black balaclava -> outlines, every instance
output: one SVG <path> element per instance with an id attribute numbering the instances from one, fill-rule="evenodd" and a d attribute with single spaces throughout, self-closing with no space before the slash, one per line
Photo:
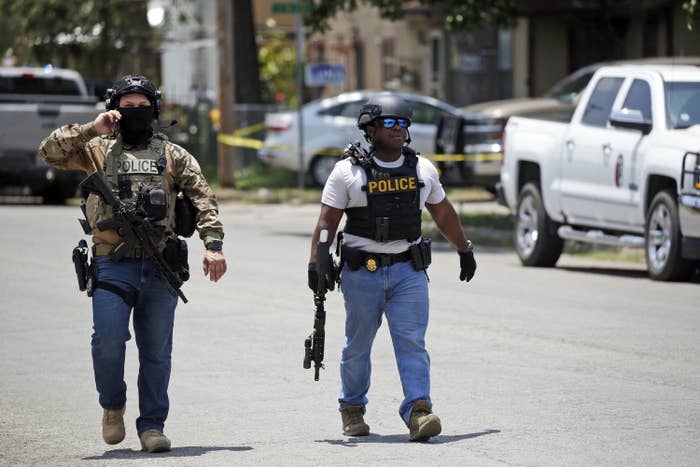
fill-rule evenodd
<path id="1" fill-rule="evenodd" d="M 153 136 L 153 129 L 152 124 L 155 117 L 153 105 L 145 107 L 121 107 L 117 108 L 122 117 L 119 122 L 120 130 L 124 142 L 130 145 L 138 145 L 146 143 Z"/>

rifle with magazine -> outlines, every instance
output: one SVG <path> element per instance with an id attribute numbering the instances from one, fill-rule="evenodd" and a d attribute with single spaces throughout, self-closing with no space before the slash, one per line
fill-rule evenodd
<path id="1" fill-rule="evenodd" d="M 101 230 L 115 230 L 121 237 L 120 241 L 110 250 L 109 255 L 113 260 L 118 261 L 135 247 L 140 247 L 147 253 L 147 257 L 152 260 L 164 285 L 169 292 L 180 297 L 184 303 L 189 302 L 180 288 L 184 282 L 179 274 L 175 273 L 163 256 L 157 246 L 161 233 L 152 223 L 146 210 L 139 206 L 131 206 L 124 203 L 115 196 L 107 182 L 96 170 L 80 183 L 80 188 L 85 191 L 96 193 L 112 208 L 114 217 L 97 222 L 97 227 Z"/>
<path id="2" fill-rule="evenodd" d="M 315 311 L 313 331 L 305 341 L 305 354 L 303 362 L 303 367 L 310 370 L 312 360 L 314 363 L 314 380 L 319 381 L 319 372 L 323 365 L 325 337 L 325 321 L 326 315 L 324 305 L 326 291 L 334 289 L 336 277 L 335 265 L 330 254 L 329 247 L 328 231 L 324 229 L 320 233 L 319 240 L 317 246 L 316 269 L 318 281 L 314 297 Z"/>

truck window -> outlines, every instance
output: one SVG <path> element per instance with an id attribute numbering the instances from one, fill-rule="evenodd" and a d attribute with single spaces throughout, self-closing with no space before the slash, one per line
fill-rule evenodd
<path id="1" fill-rule="evenodd" d="M 58 77 L 40 77 L 28 75 L 30 76 L 12 76 L 0 77 L 0 93 L 15 94 L 63 95 L 81 95 L 80 89 L 75 81 L 70 80 Z"/>
<path id="2" fill-rule="evenodd" d="M 584 112 L 582 123 L 588 125 L 600 127 L 606 127 L 609 116 L 616 96 L 623 82 L 623 78 L 603 78 L 598 81 L 593 92 L 590 97 Z"/>
<path id="3" fill-rule="evenodd" d="M 629 90 L 623 105 L 623 108 L 640 111 L 644 119 L 650 121 L 652 120 L 651 107 L 651 94 L 649 85 L 645 80 L 635 79 L 632 84 Z"/>
<path id="4" fill-rule="evenodd" d="M 441 109 L 425 103 L 416 101 L 410 101 L 410 105 L 412 109 L 412 120 L 414 123 L 427 124 L 436 124 L 438 120 L 443 112 Z"/>
<path id="5" fill-rule="evenodd" d="M 668 126 L 677 129 L 687 128 L 694 125 L 700 124 L 700 82 L 667 82 L 664 84 Z"/>

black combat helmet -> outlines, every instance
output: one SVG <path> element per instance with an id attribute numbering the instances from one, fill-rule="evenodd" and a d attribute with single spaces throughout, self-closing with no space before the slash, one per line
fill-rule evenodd
<path id="1" fill-rule="evenodd" d="M 382 93 L 370 97 L 366 103 L 361 107 L 357 125 L 363 131 L 366 125 L 381 117 L 389 117 L 404 118 L 408 120 L 410 127 L 412 112 L 410 106 L 403 98 L 391 93 Z"/>
<path id="2" fill-rule="evenodd" d="M 154 84 L 144 76 L 140 75 L 125 75 L 114 83 L 112 88 L 107 90 L 106 95 L 105 106 L 106 110 L 112 110 L 117 109 L 121 96 L 134 93 L 143 95 L 147 97 L 153 106 L 155 118 L 158 118 L 160 107 L 160 93 L 156 88 Z"/>

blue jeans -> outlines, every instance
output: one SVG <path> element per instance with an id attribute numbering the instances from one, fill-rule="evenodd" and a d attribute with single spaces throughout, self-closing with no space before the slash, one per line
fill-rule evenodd
<path id="1" fill-rule="evenodd" d="M 150 429 L 163 430 L 170 406 L 167 392 L 170 375 L 174 313 L 178 298 L 167 291 L 156 275 L 154 266 L 149 260 L 129 259 L 113 262 L 106 256 L 97 256 L 95 260 L 100 281 L 108 282 L 127 291 L 138 294 L 134 310 L 133 323 L 139 355 L 139 365 L 138 386 L 140 415 L 136 421 L 138 434 Z M 126 400 L 126 385 L 124 379 L 125 344 L 131 337 L 129 331 L 130 307 L 121 297 L 109 291 L 99 288 L 93 294 L 93 318 L 92 353 L 95 378 L 100 404 L 105 409 L 115 410 L 124 407 Z"/>
<path id="2" fill-rule="evenodd" d="M 346 308 L 345 342 L 341 357 L 340 370 L 342 385 L 339 400 L 341 410 L 348 406 L 361 405 L 363 410 L 368 401 L 366 396 L 370 385 L 371 366 L 370 355 L 373 342 L 382 321 L 382 314 L 386 315 L 405 398 L 399 408 L 399 414 L 407 425 L 413 405 L 417 400 L 426 400 L 430 405 L 430 359 L 425 346 L 425 336 L 429 315 L 429 303 L 427 277 L 423 271 L 415 271 L 410 262 L 402 262 L 386 267 L 381 267 L 373 273 L 362 267 L 353 272 L 346 266 L 342 272 L 342 287 Z"/>

